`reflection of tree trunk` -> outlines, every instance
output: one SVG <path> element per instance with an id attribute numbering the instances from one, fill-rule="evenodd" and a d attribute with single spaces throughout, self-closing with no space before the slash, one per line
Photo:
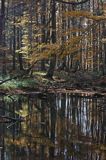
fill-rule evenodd
<path id="1" fill-rule="evenodd" d="M 52 43 L 56 43 L 56 5 L 55 0 L 52 0 L 52 34 L 51 39 Z M 46 77 L 49 78 L 53 79 L 52 78 L 53 76 L 56 63 L 56 56 L 55 55 L 53 56 L 52 57 L 50 61 L 50 66 L 47 73 Z"/>
<path id="2" fill-rule="evenodd" d="M 45 136 L 45 124 L 44 126 L 45 118 L 45 113 L 44 108 L 45 110 L 45 105 L 42 99 L 41 104 L 41 108 L 42 106 L 41 111 L 41 136 Z M 41 144 L 40 147 L 40 160 L 44 160 L 44 157 L 45 145 Z"/>
<path id="3" fill-rule="evenodd" d="M 72 97 L 72 105 L 73 103 L 72 110 L 72 120 L 73 124 L 76 124 L 76 109 L 75 108 L 76 104 L 74 104 L 74 97 Z"/>
<path id="4" fill-rule="evenodd" d="M 4 123 L 2 124 L 1 125 L 0 129 L 1 127 L 0 132 L 1 140 L 0 138 L 1 144 L 1 148 L 2 146 L 1 153 L 1 160 L 4 160 L 5 146 L 4 135 L 5 137 L 5 124 Z M 3 103 L 4 111 L 3 109 L 1 114 L 4 115 L 5 115 L 5 101 L 3 96 Z"/>
<path id="5" fill-rule="evenodd" d="M 55 97 L 52 95 L 51 94 L 49 98 L 50 102 L 50 106 L 51 110 L 50 109 L 51 114 L 50 112 L 51 122 L 51 136 L 50 137 L 53 144 L 55 144 L 55 133 L 56 119 L 56 112 L 55 105 L 56 107 L 55 101 Z M 50 147 L 49 150 L 49 152 L 50 156 L 49 154 L 50 158 L 49 156 L 50 160 L 52 160 L 54 156 L 54 147 Z M 52 102 L 52 103 L 51 104 L 51 102 Z"/>
<path id="6" fill-rule="evenodd" d="M 61 125 L 59 127 L 61 128 L 60 133 L 60 137 L 64 137 L 62 138 L 66 137 L 66 130 L 65 126 L 66 128 L 65 124 L 66 120 L 65 122 L 65 118 L 66 104 L 66 95 L 62 96 L 64 97 L 61 96 L 61 110 L 60 114 L 61 118 Z M 61 139 L 60 144 L 60 152 L 63 153 L 64 153 L 64 150 L 65 144 L 63 139 Z"/>
<path id="7" fill-rule="evenodd" d="M 4 152 L 5 154 L 4 146 L 5 148 L 4 141 L 4 135 L 2 138 L 2 143 L 1 156 L 1 160 L 4 160 Z M 3 123 L 3 128 L 4 128 L 4 124 Z M 3 134 L 4 134 L 4 133 L 3 132 Z M 3 130 L 4 130 L 4 129 L 3 129 Z"/>
<path id="8" fill-rule="evenodd" d="M 102 122 L 101 127 L 101 139 L 100 143 L 106 144 L 106 112 L 103 112 L 102 116 L 101 117 Z M 104 107 L 103 107 L 105 110 L 105 100 L 104 103 Z"/>
<path id="9" fill-rule="evenodd" d="M 40 160 L 45 160 L 44 151 L 45 147 L 46 146 L 42 145 L 40 147 Z"/>

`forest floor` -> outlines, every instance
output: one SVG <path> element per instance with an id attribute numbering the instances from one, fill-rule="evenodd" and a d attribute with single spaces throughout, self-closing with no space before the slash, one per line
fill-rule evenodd
<path id="1" fill-rule="evenodd" d="M 0 94 L 21 94 L 40 93 L 48 93 L 46 92 L 55 93 L 59 92 L 81 93 L 87 93 L 91 95 L 91 94 L 99 96 L 100 95 L 106 96 L 106 76 L 102 76 L 91 72 L 86 72 L 78 71 L 74 73 L 72 72 L 69 73 L 65 71 L 56 71 L 54 74 L 53 80 L 52 80 L 45 78 L 45 73 L 41 72 L 35 72 L 33 76 L 31 78 L 30 76 L 21 78 L 15 80 L 13 79 L 4 83 L 0 85 Z"/>

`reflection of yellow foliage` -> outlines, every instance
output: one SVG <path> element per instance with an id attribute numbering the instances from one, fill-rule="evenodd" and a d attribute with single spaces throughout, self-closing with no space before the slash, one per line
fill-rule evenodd
<path id="1" fill-rule="evenodd" d="M 0 45 L 0 51 L 7 51 L 5 52 L 9 51 L 9 48 L 5 46 Z"/>
<path id="2" fill-rule="evenodd" d="M 32 136 L 26 137 L 22 137 L 18 138 L 13 141 L 12 139 L 11 139 L 6 142 L 10 145 L 16 145 L 20 147 L 28 146 L 32 144 L 32 145 L 36 143 L 38 145 L 43 145 L 41 144 L 46 145 L 50 147 L 55 147 L 55 146 L 50 139 L 42 136 L 37 135 L 37 137 L 35 134 L 33 138 Z"/>
<path id="3" fill-rule="evenodd" d="M 21 147 L 29 145 L 28 144 L 28 140 L 24 137 L 20 137 L 22 138 L 16 139 L 14 141 L 11 139 L 10 139 L 6 141 L 8 145 L 16 145 Z"/>
<path id="4" fill-rule="evenodd" d="M 27 104 L 24 103 L 22 109 L 18 110 L 20 111 L 16 111 L 14 112 L 22 117 L 26 117 L 28 114 L 28 108 Z"/>

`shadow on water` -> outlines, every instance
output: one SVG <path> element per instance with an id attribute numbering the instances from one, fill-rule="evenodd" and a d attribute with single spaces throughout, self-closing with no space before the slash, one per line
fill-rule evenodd
<path id="1" fill-rule="evenodd" d="M 15 119 L 19 119 L 23 117 L 24 121 L 20 122 L 19 121 L 3 122 L 2 117 L 0 120 L 0 160 L 105 160 L 106 156 L 106 101 L 105 97 L 96 98 L 94 97 L 86 97 L 86 95 L 71 94 L 67 93 L 65 94 L 60 93 L 56 94 L 50 94 L 46 96 L 42 97 L 38 97 L 34 94 L 25 96 L 20 95 L 18 96 L 0 96 L 0 115 L 8 117 L 12 117 Z"/>

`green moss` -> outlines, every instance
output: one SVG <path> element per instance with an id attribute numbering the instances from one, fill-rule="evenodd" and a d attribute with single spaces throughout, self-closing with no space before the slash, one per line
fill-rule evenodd
<path id="1" fill-rule="evenodd" d="M 36 84 L 37 86 L 38 84 L 37 80 L 33 79 L 28 79 L 30 78 L 26 79 L 25 79 L 17 82 L 17 88 L 28 88 L 26 87 L 31 88 L 35 88 Z"/>
<path id="2" fill-rule="evenodd" d="M 11 80 L 11 81 L 6 82 L 0 85 L 0 89 L 9 90 L 13 88 L 15 88 L 13 89 L 17 88 L 17 82 L 15 80 Z"/>
<path id="3" fill-rule="evenodd" d="M 37 84 L 38 86 L 38 84 L 37 80 L 29 78 L 27 79 L 20 80 L 22 79 L 16 80 L 12 80 L 4 83 L 0 85 L 0 89 L 7 90 L 15 89 L 20 88 L 28 88 L 26 87 L 34 88 Z"/>

